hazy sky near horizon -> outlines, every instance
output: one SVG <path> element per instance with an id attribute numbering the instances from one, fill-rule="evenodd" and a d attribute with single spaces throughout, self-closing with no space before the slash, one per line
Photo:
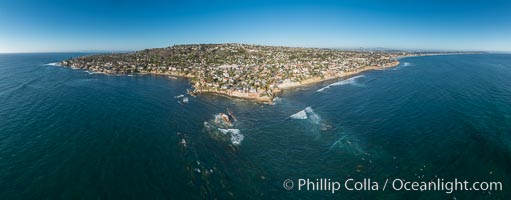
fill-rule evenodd
<path id="1" fill-rule="evenodd" d="M 276 0 L 244 1 L 131 1 L 109 0 L 70 1 L 58 0 L 37 1 L 25 0 L 0 0 L 0 52 L 48 52 L 93 50 L 108 51 L 125 51 L 192 43 L 243 43 L 269 45 L 340 48 L 379 47 L 405 49 L 478 50 L 501 51 L 511 51 L 511 1 L 460 1 L 456 0 L 408 1 L 393 0 L 383 1 L 370 0 L 326 1 L 280 1 Z"/>

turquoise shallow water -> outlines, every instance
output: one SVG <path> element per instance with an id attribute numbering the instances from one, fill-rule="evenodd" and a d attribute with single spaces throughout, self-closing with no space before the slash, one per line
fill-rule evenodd
<path id="1" fill-rule="evenodd" d="M 403 58 L 400 65 L 391 69 L 367 72 L 346 80 L 337 80 L 285 92 L 275 105 L 262 105 L 245 101 L 210 95 L 189 98 L 187 104 L 175 96 L 185 93 L 190 84 L 184 79 L 170 79 L 164 76 L 117 76 L 93 74 L 46 64 L 81 55 L 80 53 L 54 53 L 50 54 L 0 54 L 0 199 L 77 199 L 197 199 L 201 198 L 236 199 L 310 199 L 325 198 L 362 199 L 374 198 L 383 199 L 506 199 L 510 198 L 511 170 L 511 55 L 499 54 L 433 56 Z M 432 179 L 436 177 L 474 181 L 502 181 L 503 191 L 427 192 L 383 191 L 339 191 L 334 194 L 324 191 L 286 191 L 281 184 L 285 179 L 311 178 L 328 178 L 342 181 L 349 178 L 383 181 L 387 178 L 400 178 L 419 181 Z M 239 121 L 230 129 L 237 129 L 243 137 L 239 145 L 234 145 L 229 136 L 233 131 L 223 134 L 214 122 L 215 115 L 227 109 L 233 110 Z M 186 140 L 186 147 L 179 143 Z"/>

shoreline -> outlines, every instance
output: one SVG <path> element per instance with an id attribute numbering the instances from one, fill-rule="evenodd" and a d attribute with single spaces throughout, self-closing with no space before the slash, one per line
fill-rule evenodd
<path id="1" fill-rule="evenodd" d="M 316 77 L 304 80 L 301 82 L 297 82 L 285 83 L 279 84 L 278 89 L 279 87 L 279 93 L 284 90 L 302 87 L 319 83 L 326 81 L 332 80 L 338 78 L 344 78 L 349 77 L 365 72 L 375 70 L 380 70 L 395 67 L 401 64 L 400 59 L 416 57 L 432 56 L 451 55 L 455 55 L 468 54 L 466 53 L 447 53 L 445 54 L 439 53 L 435 54 L 414 55 L 410 56 L 402 56 L 391 58 L 393 62 L 386 66 L 381 67 L 377 66 L 365 66 L 342 74 L 331 76 L 326 77 L 322 79 L 318 77 Z M 481 53 L 467 53 L 470 54 L 483 54 Z M 286 83 L 288 85 L 282 85 Z"/>
<path id="2" fill-rule="evenodd" d="M 293 82 L 288 85 L 284 85 L 280 84 L 277 86 L 278 88 L 275 92 L 275 94 L 279 94 L 285 90 L 307 86 L 338 78 L 343 78 L 356 75 L 365 72 L 373 70 L 378 70 L 390 68 L 397 66 L 402 63 L 397 58 L 393 58 L 397 60 L 395 60 L 391 63 L 385 66 L 365 66 L 342 74 L 330 76 L 324 78 L 316 77 L 310 78 L 297 83 L 298 82 Z M 230 92 L 224 91 L 201 90 L 197 92 L 193 91 L 194 94 L 209 94 L 218 95 L 228 97 L 241 99 L 255 101 L 261 103 L 269 103 L 269 104 L 273 103 L 274 97 L 264 96 L 260 96 L 256 93 L 243 93 L 235 91 Z M 190 77 L 184 77 L 187 78 L 192 78 Z M 274 96 L 277 97 L 277 95 Z"/>
<path id="3" fill-rule="evenodd" d="M 210 94 L 222 96 L 232 98 L 242 99 L 245 100 L 254 101 L 260 103 L 270 104 L 273 103 L 273 98 L 272 98 L 268 96 L 252 96 L 250 95 L 255 95 L 255 93 L 242 93 L 236 92 L 240 94 L 229 94 L 228 92 L 222 91 L 216 91 L 206 90 L 208 91 L 192 92 L 195 94 Z"/>
<path id="4" fill-rule="evenodd" d="M 279 85 L 279 90 L 283 90 L 297 88 L 309 85 L 315 84 L 334 79 L 339 78 L 344 78 L 356 75 L 365 72 L 374 70 L 378 70 L 390 68 L 397 66 L 401 63 L 396 59 L 395 61 L 390 64 L 386 66 L 378 67 L 380 66 L 366 66 L 347 72 L 338 75 L 330 76 L 326 77 L 322 79 L 318 77 L 315 77 L 307 79 L 301 82 L 297 82 L 285 83 Z M 283 85 L 283 84 L 287 84 L 288 85 Z"/>
<path id="5" fill-rule="evenodd" d="M 395 50 L 391 51 L 376 51 L 370 50 L 358 51 L 318 48 L 300 48 L 229 43 L 222 44 L 198 44 L 178 45 L 162 48 L 147 49 L 131 53 L 103 54 L 76 57 L 61 61 L 57 64 L 75 69 L 86 70 L 89 74 L 98 73 L 120 76 L 151 75 L 164 75 L 171 79 L 178 77 L 186 78 L 191 87 L 187 90 L 189 95 L 204 93 L 209 93 L 261 102 L 272 102 L 284 90 L 352 76 L 371 70 L 380 70 L 400 65 L 400 59 L 412 56 L 427 56 L 457 54 L 463 54 L 459 52 L 442 52 L 434 51 L 428 52 Z"/>
<path id="6" fill-rule="evenodd" d="M 275 90 L 275 94 L 279 94 L 285 90 L 302 87 L 319 83 L 331 80 L 338 78 L 343 78 L 356 75 L 365 72 L 373 70 L 378 70 L 390 68 L 397 66 L 401 63 L 398 59 L 404 58 L 406 57 L 401 57 L 397 58 L 392 58 L 393 62 L 385 66 L 366 66 L 358 68 L 352 71 L 345 72 L 341 74 L 329 76 L 322 78 L 318 77 L 314 77 L 297 82 L 282 83 L 276 86 L 279 87 Z M 236 91 L 222 91 L 204 90 L 196 91 L 194 87 L 193 94 L 209 94 L 218 95 L 226 97 L 236 98 L 245 100 L 254 101 L 259 103 L 272 104 L 274 97 L 264 96 L 259 96 L 258 93 L 244 93 Z M 194 82 L 191 81 L 192 75 L 183 75 L 175 73 L 147 72 L 136 72 L 138 73 L 126 74 L 120 74 L 125 76 L 134 75 L 158 75 L 169 76 L 188 79 L 193 88 Z M 83 71 L 91 74 L 114 75 L 119 75 L 116 73 L 112 73 L 101 71 L 96 71 L 88 69 Z M 81 69 L 70 66 L 69 68 L 74 69 Z M 69 67 L 64 65 L 60 65 L 58 66 Z M 444 55 L 443 53 L 438 55 Z"/>
<path id="7" fill-rule="evenodd" d="M 297 88 L 311 85 L 331 80 L 338 78 L 344 78 L 356 75 L 365 72 L 375 70 L 379 70 L 386 69 L 398 66 L 398 65 L 402 63 L 398 60 L 406 58 L 428 56 L 449 55 L 466 54 L 464 53 L 448 53 L 446 54 L 430 54 L 406 56 L 402 56 L 391 58 L 392 62 L 387 65 L 381 66 L 366 66 L 354 69 L 354 70 L 335 75 L 327 76 L 323 78 L 318 77 L 314 77 L 298 82 L 292 82 L 282 83 L 277 85 L 277 89 L 274 90 L 274 97 L 266 96 L 261 96 L 257 93 L 244 93 L 236 91 L 223 91 L 203 90 L 197 91 L 194 87 L 194 82 L 190 80 L 195 76 L 169 72 L 161 73 L 163 72 L 140 72 L 128 74 L 120 74 L 123 75 L 160 75 L 169 76 L 188 79 L 194 90 L 187 93 L 198 94 L 208 94 L 218 95 L 226 97 L 235 98 L 252 101 L 259 103 L 272 104 L 275 97 L 276 97 L 285 90 Z M 100 71 L 94 71 L 89 69 L 84 71 L 92 72 L 95 74 L 116 75 L 116 73 Z M 79 69 L 72 66 L 58 65 L 65 67 L 69 67 L 73 69 Z"/>
<path id="8" fill-rule="evenodd" d="M 338 78 L 342 78 L 356 75 L 365 72 L 373 70 L 378 70 L 390 68 L 394 67 L 399 65 L 401 63 L 397 59 L 388 65 L 380 67 L 381 66 L 365 66 L 339 75 L 329 76 L 324 78 L 316 77 L 311 78 L 298 82 L 285 83 L 277 85 L 278 89 L 275 92 L 275 94 L 279 94 L 285 90 L 307 86 Z M 248 100 L 252 100 L 261 103 L 273 103 L 274 98 L 266 96 L 261 97 L 254 93 L 242 93 L 234 91 L 230 93 L 225 91 L 215 91 L 207 90 L 205 91 L 193 92 L 196 94 L 207 93 L 229 97 L 238 98 Z M 284 86 L 283 84 L 288 84 Z"/>

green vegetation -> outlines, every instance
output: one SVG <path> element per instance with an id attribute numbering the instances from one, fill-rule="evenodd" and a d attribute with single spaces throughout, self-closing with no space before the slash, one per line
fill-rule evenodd
<path id="1" fill-rule="evenodd" d="M 354 71 L 366 66 L 383 66 L 390 65 L 397 56 L 416 55 L 412 53 L 399 51 L 390 52 L 380 51 L 350 51 L 330 49 L 282 47 L 239 44 L 195 44 L 191 45 L 178 45 L 165 48 L 146 49 L 138 52 L 96 55 L 74 58 L 60 63 L 65 66 L 97 72 L 116 74 L 151 73 L 190 77 L 196 92 L 219 92 L 229 95 L 245 97 L 273 97 L 274 93 L 278 91 L 280 86 L 290 83 L 298 83 L 313 78 L 324 78 L 337 76 Z"/>

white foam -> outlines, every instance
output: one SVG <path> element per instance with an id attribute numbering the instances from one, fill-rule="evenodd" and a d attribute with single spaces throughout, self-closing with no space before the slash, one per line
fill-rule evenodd
<path id="1" fill-rule="evenodd" d="M 290 116 L 290 118 L 295 119 L 307 119 L 307 115 L 305 111 L 306 110 L 302 110 Z"/>
<path id="2" fill-rule="evenodd" d="M 218 128 L 219 131 L 224 134 L 229 136 L 230 138 L 231 144 L 236 145 L 240 145 L 243 139 L 244 139 L 244 135 L 242 135 L 239 129 L 224 129 Z"/>
<path id="3" fill-rule="evenodd" d="M 282 98 L 278 97 L 275 97 L 273 100 L 272 105 L 274 105 L 278 103 L 281 103 L 282 102 Z"/>
<path id="4" fill-rule="evenodd" d="M 174 98 L 179 99 L 179 98 L 183 98 L 185 96 L 183 94 L 179 94 L 181 95 L 174 96 Z"/>
<path id="5" fill-rule="evenodd" d="M 60 63 L 56 62 L 51 63 L 46 64 L 44 65 L 55 66 L 61 66 Z"/>
<path id="6" fill-rule="evenodd" d="M 205 128 L 210 129 L 211 129 L 211 124 L 207 122 L 205 122 L 203 123 Z"/>
<path id="7" fill-rule="evenodd" d="M 316 114 L 312 108 L 310 107 L 306 107 L 304 110 L 308 116 L 311 121 L 316 124 L 319 124 L 321 120 L 320 116 Z"/>
<path id="8" fill-rule="evenodd" d="M 240 145 L 243 139 L 244 139 L 244 135 L 240 134 L 233 134 L 235 135 L 231 135 L 231 143 L 234 145 Z"/>
<path id="9" fill-rule="evenodd" d="M 240 130 L 238 129 L 224 129 L 218 128 L 218 130 L 224 134 L 230 134 L 228 133 L 235 134 L 240 134 Z"/>
<path id="10" fill-rule="evenodd" d="M 295 119 L 308 119 L 312 121 L 314 123 L 319 124 L 321 120 L 320 116 L 316 114 L 312 108 L 310 107 L 306 107 L 305 109 L 298 112 L 290 116 L 290 118 Z"/>
<path id="11" fill-rule="evenodd" d="M 184 97 L 182 101 L 184 103 L 188 103 L 189 101 L 190 100 L 186 97 Z"/>
<path id="12" fill-rule="evenodd" d="M 357 76 L 351 77 L 351 78 L 334 83 L 331 84 L 322 88 L 317 90 L 317 92 L 321 92 L 327 89 L 328 89 L 333 86 L 346 85 L 346 84 L 355 85 L 361 85 L 359 84 L 355 81 L 359 78 L 366 77 L 363 75 L 359 75 Z"/>
<path id="13" fill-rule="evenodd" d="M 414 66 L 414 65 L 408 62 L 405 62 L 404 61 L 403 66 Z"/>

